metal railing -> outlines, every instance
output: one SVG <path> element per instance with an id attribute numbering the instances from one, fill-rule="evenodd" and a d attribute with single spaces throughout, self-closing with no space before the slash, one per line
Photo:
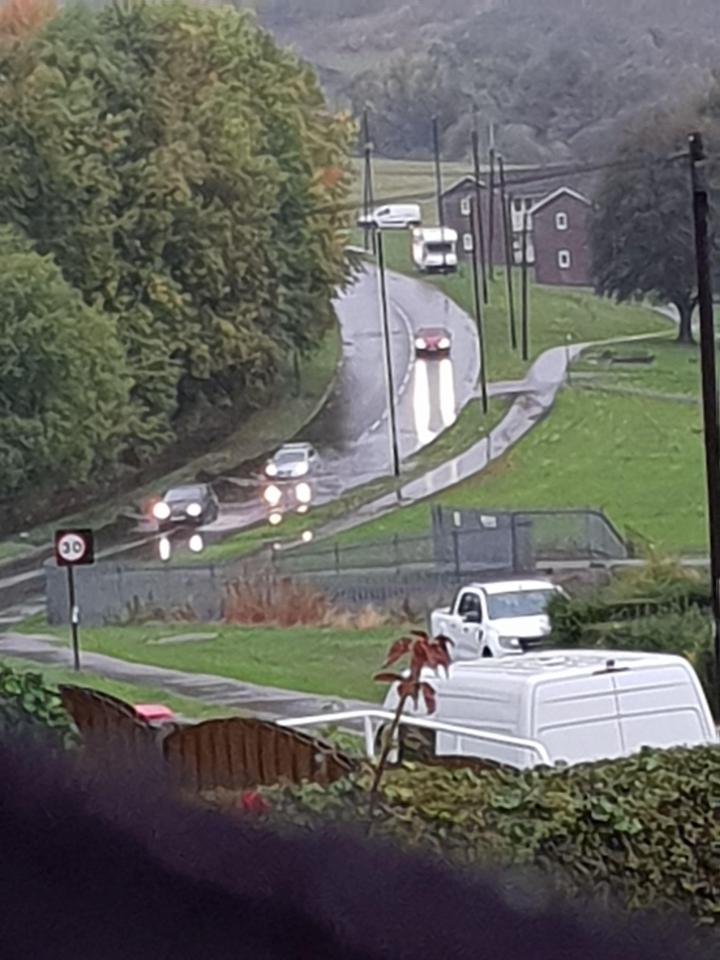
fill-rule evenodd
<path id="1" fill-rule="evenodd" d="M 374 760 L 376 755 L 375 745 L 377 729 L 382 723 L 393 722 L 396 713 L 378 708 L 325 713 L 295 718 L 287 718 L 277 721 L 278 725 L 291 728 L 299 728 L 307 726 L 327 726 L 346 721 L 362 721 L 362 733 L 352 730 L 347 731 L 363 737 L 367 759 Z M 538 741 L 484 731 L 477 728 L 464 726 L 426 718 L 402 715 L 400 719 L 400 725 L 414 727 L 469 738 L 488 743 L 506 746 L 527 751 L 536 756 L 538 764 L 551 766 L 552 762 L 545 746 Z M 372 721 L 378 721 L 375 726 Z"/>

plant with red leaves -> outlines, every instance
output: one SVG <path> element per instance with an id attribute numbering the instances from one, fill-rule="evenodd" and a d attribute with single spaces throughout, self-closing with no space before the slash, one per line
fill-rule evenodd
<path id="1" fill-rule="evenodd" d="M 244 813 L 249 813 L 257 815 L 263 815 L 269 812 L 270 808 L 268 803 L 260 794 L 253 790 L 244 790 L 238 799 L 236 807 Z"/>
<path id="2" fill-rule="evenodd" d="M 376 795 L 397 732 L 406 702 L 412 700 L 416 708 L 422 696 L 428 714 L 433 714 L 436 708 L 435 690 L 432 684 L 422 678 L 422 672 L 426 669 L 436 670 L 443 669 L 448 672 L 450 661 L 449 648 L 453 642 L 448 637 L 440 636 L 432 638 L 425 631 L 413 630 L 410 634 L 395 641 L 391 646 L 381 672 L 377 673 L 374 678 L 377 682 L 396 683 L 399 698 L 393 721 L 385 732 L 382 749 L 371 787 L 371 796 Z M 405 657 L 409 657 L 409 668 L 402 673 L 389 672 L 385 669 Z"/>

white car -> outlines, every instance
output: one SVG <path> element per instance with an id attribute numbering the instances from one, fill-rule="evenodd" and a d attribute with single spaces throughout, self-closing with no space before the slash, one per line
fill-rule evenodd
<path id="1" fill-rule="evenodd" d="M 452 653 L 453 659 L 473 659 L 479 657 L 500 657 L 523 653 L 536 647 L 545 641 L 550 632 L 550 623 L 546 610 L 551 598 L 563 591 L 549 580 L 539 579 L 518 579 L 493 582 L 471 583 L 459 589 L 451 606 L 434 610 L 431 615 L 431 628 L 434 636 L 446 636 L 453 641 Z"/>
<path id="2" fill-rule="evenodd" d="M 362 227 L 376 226 L 383 229 L 406 229 L 411 226 L 419 226 L 421 222 L 421 210 L 419 204 L 389 204 L 375 209 L 367 216 L 361 214 L 358 218 L 358 225 Z"/>
<path id="3" fill-rule="evenodd" d="M 312 445 L 308 443 L 289 443 L 283 445 L 266 464 L 264 473 L 268 478 L 279 481 L 299 479 L 306 476 L 315 470 L 319 459 L 317 453 Z"/>

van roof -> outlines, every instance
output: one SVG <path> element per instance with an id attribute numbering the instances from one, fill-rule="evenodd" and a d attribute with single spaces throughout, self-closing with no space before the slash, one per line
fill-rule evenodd
<path id="1" fill-rule="evenodd" d="M 429 228 L 417 228 L 415 232 L 425 242 L 457 241 L 457 233 L 454 229 L 447 227 L 431 227 Z"/>
<path id="2" fill-rule="evenodd" d="M 611 663 L 616 667 L 636 670 L 689 663 L 685 658 L 676 655 L 628 651 L 589 649 L 558 649 L 517 656 L 500 658 L 480 658 L 475 660 L 459 661 L 451 663 L 451 675 L 471 682 L 492 679 L 520 684 L 535 684 L 560 677 L 564 678 L 578 678 L 593 675 L 608 668 Z"/>
<path id="3" fill-rule="evenodd" d="M 555 585 L 551 581 L 542 579 L 510 579 L 508 580 L 485 581 L 466 584 L 463 589 L 473 589 L 482 590 L 489 595 L 504 593 L 524 591 L 555 589 Z"/>

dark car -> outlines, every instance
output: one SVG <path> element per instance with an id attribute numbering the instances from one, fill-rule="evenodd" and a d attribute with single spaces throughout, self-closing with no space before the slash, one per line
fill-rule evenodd
<path id="1" fill-rule="evenodd" d="M 415 351 L 417 356 L 432 357 L 443 357 L 449 355 L 451 346 L 451 337 L 449 332 L 443 328 L 422 328 L 415 333 Z"/>
<path id="2" fill-rule="evenodd" d="M 210 485 L 206 484 L 194 484 L 169 489 L 165 494 L 162 499 L 155 503 L 152 511 L 160 529 L 164 530 L 180 524 L 191 524 L 199 526 L 211 523 L 219 516 L 219 502 Z"/>

